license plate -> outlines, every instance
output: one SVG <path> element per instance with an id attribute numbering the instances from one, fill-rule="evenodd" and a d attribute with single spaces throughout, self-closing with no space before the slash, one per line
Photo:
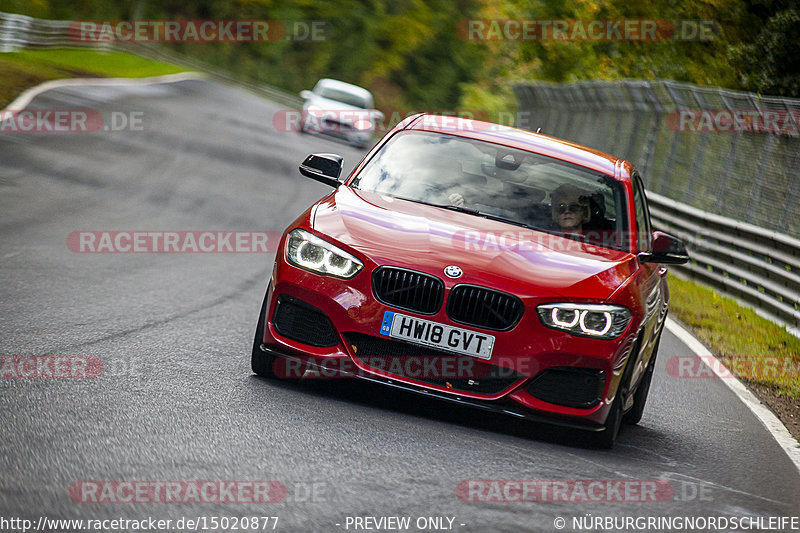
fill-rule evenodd
<path id="1" fill-rule="evenodd" d="M 410 342 L 431 347 L 450 352 L 467 355 L 481 359 L 487 360 L 491 358 L 495 340 L 494 336 L 482 333 L 397 313 L 389 311 L 385 311 L 380 331 L 381 335 L 404 340 Z"/>

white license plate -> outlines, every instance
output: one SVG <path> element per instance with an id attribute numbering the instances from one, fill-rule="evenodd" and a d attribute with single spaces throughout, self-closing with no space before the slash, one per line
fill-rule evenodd
<path id="1" fill-rule="evenodd" d="M 381 335 L 404 340 L 417 344 L 433 347 L 442 350 L 467 355 L 486 360 L 491 358 L 495 340 L 494 336 L 482 333 L 397 313 L 389 311 L 385 311 L 380 331 Z"/>

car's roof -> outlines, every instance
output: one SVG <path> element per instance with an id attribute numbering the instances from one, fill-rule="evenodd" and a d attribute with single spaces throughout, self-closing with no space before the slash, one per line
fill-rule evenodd
<path id="1" fill-rule="evenodd" d="M 476 120 L 437 115 L 422 114 L 407 122 L 405 129 L 452 134 L 502 145 L 542 154 L 601 172 L 607 175 L 625 179 L 625 176 L 617 176 L 616 167 L 623 161 L 612 155 L 581 145 L 546 135 L 507 126 Z M 627 164 L 628 169 L 632 168 Z"/>
<path id="2" fill-rule="evenodd" d="M 360 96 L 366 98 L 371 98 L 371 93 L 366 89 L 352 84 L 337 80 L 326 78 L 318 80 L 318 86 L 328 87 Z"/>

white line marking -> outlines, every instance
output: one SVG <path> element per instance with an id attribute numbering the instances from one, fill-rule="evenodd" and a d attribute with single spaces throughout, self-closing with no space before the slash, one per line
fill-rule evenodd
<path id="1" fill-rule="evenodd" d="M 204 74 L 197 72 L 183 72 L 168 75 L 144 78 L 78 78 L 49 81 L 28 89 L 18 96 L 4 111 L 20 111 L 25 109 L 35 97 L 46 91 L 62 87 L 95 85 L 96 86 L 126 86 L 142 84 L 148 84 L 171 83 L 189 80 L 199 80 L 208 78 Z"/>
<path id="2" fill-rule="evenodd" d="M 666 323 L 667 329 L 673 334 L 701 359 L 722 382 L 729 387 L 762 423 L 785 452 L 800 472 L 800 443 L 793 437 L 775 414 L 767 407 L 744 385 L 701 343 L 689 332 L 669 317 Z"/>

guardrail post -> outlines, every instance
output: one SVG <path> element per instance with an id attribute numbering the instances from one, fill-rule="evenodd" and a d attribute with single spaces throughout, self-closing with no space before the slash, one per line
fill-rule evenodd
<path id="1" fill-rule="evenodd" d="M 664 178 L 660 186 L 660 193 L 667 195 L 674 186 L 672 168 L 681 140 L 682 132 L 678 129 L 674 134 L 665 165 L 664 174 Z M 672 107 L 679 110 L 684 108 L 685 105 L 680 96 L 676 94 L 671 83 L 665 81 L 664 86 L 672 100 Z"/>
<path id="2" fill-rule="evenodd" d="M 697 178 L 701 173 L 702 164 L 710 138 L 711 131 L 702 131 L 700 134 L 700 139 L 695 151 L 695 156 L 689 173 L 687 185 L 684 190 L 683 197 L 684 202 L 691 204 L 695 194 L 695 185 Z M 695 90 L 691 92 L 698 105 L 699 109 L 708 110 L 709 108 L 701 93 Z"/>
<path id="3" fill-rule="evenodd" d="M 785 232 L 789 230 L 789 222 L 798 199 L 798 194 L 800 191 L 800 177 L 796 177 L 791 182 L 790 189 L 786 197 L 786 201 L 784 207 L 780 224 L 780 229 Z M 793 160 L 793 163 L 790 168 L 795 169 L 800 168 L 800 150 L 798 150 Z"/>

